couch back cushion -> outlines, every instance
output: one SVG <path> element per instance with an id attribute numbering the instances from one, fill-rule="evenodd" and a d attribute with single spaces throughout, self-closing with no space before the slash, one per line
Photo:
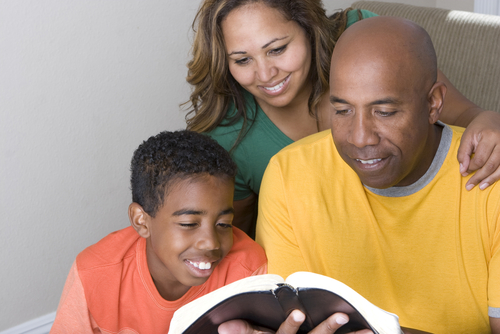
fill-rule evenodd
<path id="1" fill-rule="evenodd" d="M 500 16 L 480 14 L 468 12 L 416 6 L 403 4 L 372 1 L 358 1 L 353 3 L 352 7 L 358 9 L 366 9 L 379 15 L 403 17 L 420 25 L 428 32 L 432 39 L 437 53 L 439 69 L 446 75 L 459 91 L 476 104 L 483 108 L 500 112 Z"/>

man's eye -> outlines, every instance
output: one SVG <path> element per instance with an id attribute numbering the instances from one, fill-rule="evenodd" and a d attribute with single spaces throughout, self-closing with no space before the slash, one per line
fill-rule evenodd
<path id="1" fill-rule="evenodd" d="M 393 116 L 396 112 L 397 111 L 376 111 L 380 116 L 385 117 Z"/>

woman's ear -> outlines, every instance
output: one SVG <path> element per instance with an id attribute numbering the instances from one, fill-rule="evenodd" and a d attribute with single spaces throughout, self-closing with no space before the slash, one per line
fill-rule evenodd
<path id="1" fill-rule="evenodd" d="M 142 206 L 137 203 L 133 202 L 129 206 L 128 212 L 131 225 L 137 232 L 141 237 L 146 238 L 150 237 L 150 228 L 149 223 L 150 225 L 151 218 L 148 213 L 145 212 Z"/>
<path id="2" fill-rule="evenodd" d="M 427 98 L 430 106 L 429 115 L 429 123 L 432 124 L 436 123 L 439 119 L 442 110 L 447 89 L 446 85 L 443 82 L 439 81 L 433 85 L 428 94 Z"/>

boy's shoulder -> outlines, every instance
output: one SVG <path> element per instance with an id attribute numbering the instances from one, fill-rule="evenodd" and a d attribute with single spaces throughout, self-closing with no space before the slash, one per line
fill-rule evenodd
<path id="1" fill-rule="evenodd" d="M 262 247 L 242 231 L 234 226 L 233 231 L 233 246 L 230 251 L 218 266 L 220 271 L 226 278 L 224 284 L 227 284 L 239 279 L 252 275 L 265 273 L 267 270 L 267 258 Z"/>
<path id="2" fill-rule="evenodd" d="M 77 266 L 79 271 L 91 270 L 100 267 L 114 265 L 121 263 L 126 259 L 135 256 L 136 252 L 136 246 L 137 242 L 140 237 L 134 229 L 130 225 L 129 227 L 113 232 L 109 234 L 95 244 L 88 247 L 78 254 L 76 260 Z"/>

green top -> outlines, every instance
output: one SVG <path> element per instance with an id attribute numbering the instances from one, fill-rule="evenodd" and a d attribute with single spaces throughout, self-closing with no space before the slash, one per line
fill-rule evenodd
<path id="1" fill-rule="evenodd" d="M 274 124 L 256 103 L 252 95 L 246 91 L 244 93 L 248 117 L 250 120 L 247 124 L 247 133 L 236 147 L 233 148 L 243 124 L 243 118 L 241 118 L 233 124 L 228 125 L 228 119 L 236 113 L 234 104 L 230 105 L 228 111 L 226 120 L 220 125 L 206 134 L 218 141 L 218 143 L 231 153 L 233 159 L 238 167 L 235 183 L 235 191 L 234 200 L 241 200 L 251 195 L 252 191 L 258 195 L 263 175 L 270 158 L 286 146 L 294 142 L 287 136 Z M 358 21 L 357 10 L 348 11 L 347 18 L 347 27 Z M 373 17 L 378 15 L 366 10 L 361 10 L 363 18 Z"/>

